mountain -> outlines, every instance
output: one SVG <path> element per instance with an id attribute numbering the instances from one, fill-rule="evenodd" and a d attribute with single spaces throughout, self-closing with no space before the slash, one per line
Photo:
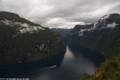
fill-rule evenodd
<path id="1" fill-rule="evenodd" d="M 63 43 L 58 35 L 47 28 L 44 27 L 38 24 L 32 22 L 26 19 L 21 17 L 18 15 L 14 13 L 8 12 L 0 12 L 0 71 L 3 72 L 7 70 L 15 71 L 19 70 L 19 71 L 23 70 L 24 71 L 35 69 L 41 67 L 45 67 L 54 65 L 58 66 L 61 64 L 65 51 L 65 47 L 63 44 Z M 29 65 L 29 69 L 28 67 Z"/>
<path id="2" fill-rule="evenodd" d="M 71 30 L 73 29 L 68 29 L 56 28 L 52 28 L 51 31 L 57 33 L 60 37 L 64 44 L 65 45 L 67 46 L 67 43 L 66 43 L 69 38 L 70 34 L 71 36 Z"/>
<path id="3" fill-rule="evenodd" d="M 73 28 L 71 32 L 72 34 L 69 39 L 70 39 L 68 43 L 71 47 L 82 47 L 86 48 L 93 49 L 97 50 L 102 51 L 103 54 L 107 57 L 111 55 L 117 55 L 120 51 L 120 27 L 119 29 L 120 25 L 120 15 L 118 14 L 109 14 L 111 15 L 106 15 L 104 16 L 95 23 L 94 24 L 84 25 L 78 25 Z M 74 42 L 76 43 L 73 43 Z"/>
<path id="4" fill-rule="evenodd" d="M 95 23 L 96 29 L 107 28 L 114 28 L 118 25 L 120 24 L 120 14 L 115 14 L 117 13 L 114 14 L 106 15 L 99 19 L 97 23 Z"/>
<path id="5" fill-rule="evenodd" d="M 3 25 L 1 24 L 12 26 L 16 26 L 20 28 L 18 28 L 20 33 L 21 31 L 22 33 L 26 32 L 30 32 L 40 30 L 40 29 L 43 30 L 46 28 L 44 27 L 43 27 L 40 25 L 32 22 L 26 19 L 21 17 L 18 15 L 14 13 L 8 12 L 0 12 L 0 24 Z"/>

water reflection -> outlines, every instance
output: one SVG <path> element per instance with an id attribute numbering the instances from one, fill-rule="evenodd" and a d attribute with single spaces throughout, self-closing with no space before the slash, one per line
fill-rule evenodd
<path id="1" fill-rule="evenodd" d="M 64 57 L 63 63 L 62 63 L 61 67 L 53 70 L 49 70 L 45 71 L 35 74 L 32 76 L 32 80 L 80 80 L 80 75 L 84 73 L 93 74 L 95 72 L 95 68 L 94 64 L 90 61 L 86 59 L 79 54 L 78 56 L 77 54 L 77 58 L 70 50 L 68 46 L 66 49 L 67 49 L 66 53 Z"/>

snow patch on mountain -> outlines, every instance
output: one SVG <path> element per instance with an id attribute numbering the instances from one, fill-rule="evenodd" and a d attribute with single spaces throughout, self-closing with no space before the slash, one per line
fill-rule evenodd
<path id="1" fill-rule="evenodd" d="M 109 29 L 109 28 L 113 29 L 111 28 L 116 28 L 117 25 L 120 25 L 115 21 L 109 21 L 113 19 L 110 19 L 115 17 L 111 17 L 112 13 L 111 15 L 106 15 L 102 17 L 96 22 L 91 26 L 90 27 L 86 27 L 89 26 L 87 24 L 83 25 L 78 25 L 78 30 L 79 28 L 78 32 L 78 36 L 84 36 L 84 33 L 87 32 L 92 32 L 96 30 Z M 77 29 L 77 28 L 76 27 L 76 29 Z"/>
<path id="2" fill-rule="evenodd" d="M 114 22 L 110 24 L 107 24 L 107 28 L 114 28 L 119 24 L 117 24 Z"/>
<path id="3" fill-rule="evenodd" d="M 110 16 L 111 15 L 106 15 L 102 17 L 101 16 L 100 20 L 104 20 L 109 18 Z"/>
<path id="4" fill-rule="evenodd" d="M 79 36 L 84 36 L 84 32 L 88 31 L 92 31 L 94 29 L 92 28 L 88 29 L 81 29 L 79 32 Z"/>
<path id="5" fill-rule="evenodd" d="M 14 22 L 10 20 L 6 19 L 2 20 L 0 22 L 1 23 L 5 25 L 14 26 L 18 26 L 19 28 L 18 29 L 20 32 L 21 33 L 31 32 L 41 30 L 45 30 L 45 28 L 43 28 L 40 26 L 34 26 L 27 23 L 18 22 Z"/>

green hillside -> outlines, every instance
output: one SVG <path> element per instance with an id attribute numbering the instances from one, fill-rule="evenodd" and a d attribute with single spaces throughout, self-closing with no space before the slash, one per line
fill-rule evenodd
<path id="1" fill-rule="evenodd" d="M 102 64 L 100 68 L 97 69 L 95 75 L 89 76 L 91 75 L 87 75 L 81 76 L 83 77 L 79 80 L 120 80 L 120 56 L 116 56 L 118 57 L 114 57 L 110 59 L 109 59 L 104 63 Z"/>

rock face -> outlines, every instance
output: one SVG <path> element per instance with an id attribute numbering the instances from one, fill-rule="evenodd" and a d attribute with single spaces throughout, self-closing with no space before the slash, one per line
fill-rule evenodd
<path id="1" fill-rule="evenodd" d="M 27 64 L 33 62 L 37 62 L 39 63 L 37 65 L 42 66 L 44 66 L 41 64 L 50 65 L 60 65 L 61 62 L 65 52 L 65 47 L 60 39 L 58 35 L 52 32 L 48 29 L 38 24 L 36 24 L 24 18 L 22 18 L 18 15 L 13 13 L 7 12 L 0 12 L 0 65 L 24 64 Z M 41 62 L 40 64 L 39 61 Z M 36 66 L 35 64 L 34 66 Z M 42 61 L 43 60 L 45 61 Z"/>

